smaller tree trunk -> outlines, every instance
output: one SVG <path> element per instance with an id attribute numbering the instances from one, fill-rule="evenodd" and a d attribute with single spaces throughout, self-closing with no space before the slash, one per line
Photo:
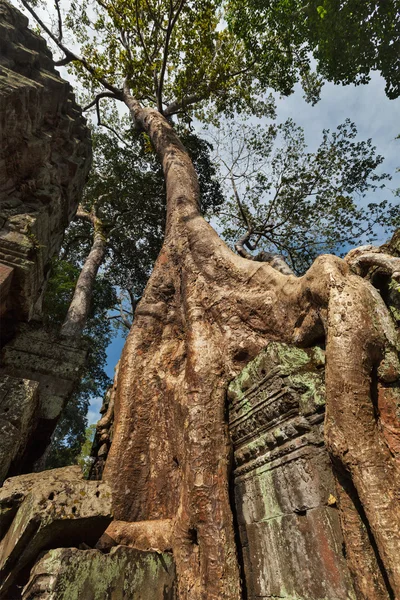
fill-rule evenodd
<path id="1" fill-rule="evenodd" d="M 77 282 L 72 300 L 66 317 L 61 329 L 61 334 L 66 337 L 70 337 L 77 338 L 81 336 L 87 320 L 90 309 L 96 276 L 105 256 L 107 242 L 98 218 L 89 216 L 94 226 L 94 234 L 92 247 L 82 269 Z"/>

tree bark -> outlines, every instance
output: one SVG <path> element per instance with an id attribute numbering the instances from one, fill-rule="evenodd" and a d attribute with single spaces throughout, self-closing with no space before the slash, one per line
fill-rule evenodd
<path id="1" fill-rule="evenodd" d="M 84 330 L 90 310 L 96 276 L 105 256 L 107 242 L 101 227 L 100 221 L 94 216 L 90 216 L 85 213 L 94 226 L 93 243 L 90 251 L 80 272 L 67 315 L 61 328 L 61 335 L 68 337 L 79 338 Z"/>
<path id="2" fill-rule="evenodd" d="M 164 244 L 140 303 L 121 358 L 115 404 L 115 432 L 104 475 L 113 488 L 115 519 L 126 522 L 172 519 L 172 546 L 177 567 L 180 600 L 240 600 L 241 590 L 228 488 L 231 451 L 225 415 L 225 391 L 228 383 L 271 339 L 306 347 L 327 337 L 327 411 L 326 432 L 328 449 L 353 480 L 368 519 L 385 569 L 394 589 L 400 590 L 398 557 L 400 553 L 400 511 L 394 500 L 398 491 L 398 474 L 389 445 L 383 440 L 375 400 L 379 378 L 385 378 L 385 359 L 390 358 L 394 377 L 398 379 L 399 365 L 394 359 L 396 332 L 382 300 L 369 283 L 351 273 L 345 262 L 334 256 L 321 256 L 302 278 L 283 274 L 267 264 L 247 260 L 231 252 L 201 216 L 198 207 L 198 186 L 195 171 L 186 151 L 167 121 L 155 110 L 143 108 L 125 90 L 125 100 L 136 123 L 149 134 L 164 169 L 167 192 L 167 224 Z M 394 403 L 390 393 L 383 402 Z"/>

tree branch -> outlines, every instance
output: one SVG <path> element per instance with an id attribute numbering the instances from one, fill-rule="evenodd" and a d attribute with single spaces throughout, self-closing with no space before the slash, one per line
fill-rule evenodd
<path id="1" fill-rule="evenodd" d="M 98 94 L 94 101 L 91 104 L 91 106 L 95 105 L 96 107 L 96 111 L 98 123 L 97 122 L 98 126 L 101 126 L 107 129 L 113 133 L 124 145 L 128 147 L 128 145 L 126 141 L 120 136 L 116 130 L 107 124 L 103 122 L 102 122 L 101 118 L 99 100 L 103 97 L 105 97 L 104 94 Z"/>
<path id="2" fill-rule="evenodd" d="M 92 102 L 85 106 L 82 110 L 84 112 L 96 105 L 101 98 L 106 98 L 106 97 L 110 98 L 117 99 L 114 93 L 112 92 L 103 92 L 98 94 Z"/>
<path id="3" fill-rule="evenodd" d="M 157 106 L 160 113 L 163 114 L 162 99 L 162 95 L 164 80 L 168 57 L 169 45 L 172 32 L 175 25 L 185 3 L 185 0 L 180 0 L 175 14 L 173 17 L 173 6 L 171 0 L 170 6 L 169 21 L 166 34 L 163 56 L 163 60 L 160 75 L 158 87 L 157 92 Z"/>
<path id="4" fill-rule="evenodd" d="M 57 12 L 58 18 L 58 27 L 59 33 L 58 38 L 59 42 L 62 42 L 63 34 L 62 25 L 62 21 L 61 12 L 59 4 L 59 0 L 55 0 L 55 4 Z"/>
<path id="5" fill-rule="evenodd" d="M 97 75 L 95 69 L 82 57 L 78 56 L 65 46 L 62 42 L 45 24 L 40 18 L 36 12 L 26 0 L 21 0 L 22 4 L 34 18 L 39 25 L 46 33 L 50 38 L 65 55 L 65 58 L 56 63 L 57 66 L 63 66 L 71 62 L 78 62 L 98 81 L 107 89 L 115 94 L 116 99 L 121 97 L 121 90 L 120 90 L 112 85 L 105 79 Z"/>

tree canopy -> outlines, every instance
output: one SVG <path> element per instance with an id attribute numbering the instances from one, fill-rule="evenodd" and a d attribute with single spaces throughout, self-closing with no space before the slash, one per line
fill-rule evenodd
<path id="1" fill-rule="evenodd" d="M 321 81 L 312 71 L 312 57 L 317 61 L 317 71 L 319 78 L 343 84 L 363 84 L 368 82 L 372 71 L 379 71 L 386 82 L 386 95 L 392 99 L 400 96 L 400 14 L 398 0 L 317 0 L 307 2 L 296 0 L 232 0 L 229 4 L 229 21 L 233 30 L 243 39 L 248 50 L 248 60 L 252 58 L 259 63 L 261 80 L 285 94 L 289 94 L 297 81 L 301 80 L 307 96 L 314 102 L 318 99 Z"/>
<path id="2" fill-rule="evenodd" d="M 246 110 L 254 114 L 273 114 L 274 104 L 272 97 L 266 95 L 267 86 L 257 79 L 254 61 L 249 61 L 241 40 L 229 30 L 223 18 L 224 10 L 220 0 L 116 0 L 98 0 L 94 3 L 72 2 L 66 11 L 56 1 L 53 28 L 47 26 L 34 7 L 42 4 L 40 0 L 34 3 L 22 0 L 22 4 L 35 18 L 43 32 L 48 35 L 53 44 L 63 54 L 58 65 L 69 65 L 87 91 L 96 97 L 93 106 L 99 107 L 98 101 L 106 97 L 122 99 L 124 85 L 129 88 L 133 97 L 144 106 L 154 107 L 165 116 L 179 115 L 179 119 L 190 119 L 194 114 L 201 118 L 215 118 L 215 114 Z M 74 53 L 72 38 L 80 48 L 80 54 Z M 69 42 L 64 42 L 67 29 Z"/>
<path id="3" fill-rule="evenodd" d="M 372 242 L 383 229 L 387 234 L 393 230 L 393 221 L 397 208 L 385 200 L 378 202 L 371 202 L 373 192 L 383 187 L 390 175 L 376 171 L 383 161 L 383 156 L 377 155 L 371 139 L 358 142 L 356 125 L 348 119 L 335 130 L 323 130 L 321 143 L 315 152 L 308 151 L 303 129 L 290 119 L 279 125 L 272 124 L 268 126 L 231 123 L 214 137 L 226 190 L 230 197 L 222 211 L 223 237 L 244 256 L 251 257 L 250 251 L 266 252 L 282 254 L 295 272 L 301 275 L 320 253 L 340 253 L 349 246 Z"/>

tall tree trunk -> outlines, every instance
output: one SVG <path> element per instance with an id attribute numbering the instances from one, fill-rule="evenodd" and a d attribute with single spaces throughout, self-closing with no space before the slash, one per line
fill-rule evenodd
<path id="1" fill-rule="evenodd" d="M 96 276 L 105 256 L 107 242 L 101 227 L 99 220 L 94 217 L 90 219 L 94 225 L 93 244 L 79 275 L 71 302 L 65 319 L 61 329 L 62 336 L 78 338 L 80 337 L 86 324 L 91 304 Z"/>
<path id="2" fill-rule="evenodd" d="M 199 214 L 197 177 L 188 155 L 168 122 L 156 110 L 144 109 L 126 92 L 125 100 L 135 121 L 148 133 L 162 163 L 167 187 L 167 224 L 164 244 L 139 306 L 121 358 L 115 404 L 115 432 L 104 475 L 113 487 L 115 518 L 122 521 L 173 520 L 171 543 L 177 568 L 180 600 L 239 600 L 241 593 L 228 488 L 231 452 L 225 415 L 225 392 L 227 384 L 271 339 L 307 346 L 327 335 L 327 442 L 329 450 L 351 476 L 359 494 L 393 588 L 400 590 L 398 557 L 400 553 L 400 509 L 394 502 L 399 477 L 389 447 L 381 438 L 379 416 L 374 407 L 377 385 L 386 356 L 393 356 L 397 336 L 381 298 L 368 283 L 351 273 L 345 262 L 335 256 L 321 256 L 303 278 L 282 274 L 267 264 L 250 261 L 232 253 Z M 393 357 L 393 372 L 397 378 L 400 370 Z M 384 402 L 394 402 L 388 394 Z"/>

